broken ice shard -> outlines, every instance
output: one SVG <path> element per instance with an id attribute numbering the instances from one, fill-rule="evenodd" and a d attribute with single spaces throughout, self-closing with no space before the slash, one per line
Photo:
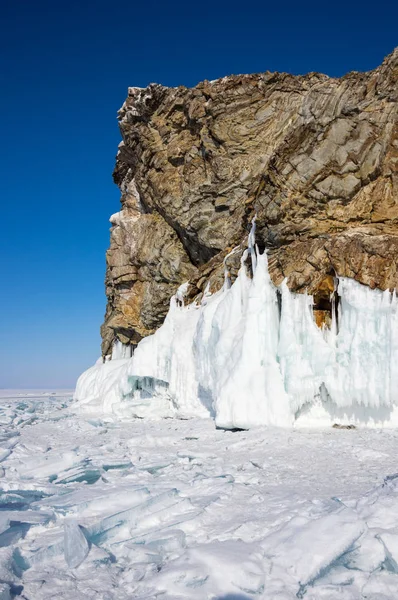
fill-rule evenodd
<path id="1" fill-rule="evenodd" d="M 81 529 L 76 521 L 72 520 L 67 520 L 64 524 L 64 554 L 66 562 L 70 568 L 76 568 L 84 561 L 88 554 L 89 550 L 89 545 Z"/>

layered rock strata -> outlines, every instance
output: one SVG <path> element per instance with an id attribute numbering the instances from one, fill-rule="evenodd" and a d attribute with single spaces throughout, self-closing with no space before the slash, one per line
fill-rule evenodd
<path id="1" fill-rule="evenodd" d="M 198 84 L 195 88 L 168 88 L 153 83 L 145 89 L 131 88 L 118 116 L 123 141 L 119 144 L 114 179 L 121 191 L 122 210 L 111 217 L 111 243 L 107 255 L 106 290 L 108 301 L 102 332 L 104 356 L 110 353 L 115 340 L 134 345 L 160 326 L 167 312 L 170 297 L 182 282 L 190 281 L 188 295 L 191 300 L 201 295 L 208 284 L 213 291 L 221 286 L 226 267 L 234 280 L 252 218 L 257 215 L 257 241 L 261 250 L 268 248 L 270 277 L 277 286 L 286 278 L 290 290 L 314 294 L 315 321 L 321 326 L 329 321 L 335 274 L 349 277 L 372 288 L 389 289 L 398 287 L 398 48 L 376 70 L 366 73 L 353 72 L 337 80 L 315 72 L 301 77 L 278 72 L 233 76 Z"/>

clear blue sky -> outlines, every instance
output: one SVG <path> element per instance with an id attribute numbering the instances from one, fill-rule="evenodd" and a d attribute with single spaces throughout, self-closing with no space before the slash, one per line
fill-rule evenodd
<path id="1" fill-rule="evenodd" d="M 0 181 L 1 212 L 0 387 L 73 387 L 78 374 L 93 363 L 100 354 L 99 328 L 105 308 L 104 286 L 105 254 L 109 236 L 108 216 L 119 209 L 119 194 L 111 178 L 119 136 L 115 113 L 124 100 L 128 86 L 144 86 L 154 81 L 167 85 L 193 85 L 204 78 L 211 79 L 234 73 L 274 70 L 301 73 L 319 70 L 335 77 L 351 70 L 367 70 L 376 67 L 398 43 L 398 2 L 383 0 L 373 3 L 355 1 L 347 2 L 247 1 L 236 3 L 222 0 L 121 2 L 94 0 L 17 0 L 2 3 L 0 25 L 1 176 Z"/>

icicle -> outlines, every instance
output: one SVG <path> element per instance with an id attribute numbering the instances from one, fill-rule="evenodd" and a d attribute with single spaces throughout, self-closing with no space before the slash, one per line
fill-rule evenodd
<path id="1" fill-rule="evenodd" d="M 184 299 L 187 293 L 189 285 L 188 281 L 180 285 L 175 295 L 175 298 L 177 306 L 183 307 L 184 305 Z"/>
<path id="2" fill-rule="evenodd" d="M 248 236 L 248 246 L 251 258 L 252 270 L 254 276 L 257 264 L 257 259 L 255 239 L 256 223 L 257 216 L 256 214 L 252 220 L 252 226 L 250 232 Z"/>
<path id="3" fill-rule="evenodd" d="M 129 358 L 132 356 L 132 346 L 129 344 L 124 344 L 118 340 L 116 340 L 113 345 L 112 350 L 111 360 L 120 360 L 124 359 Z"/>
<path id="4" fill-rule="evenodd" d="M 249 253 L 248 249 L 246 249 L 243 253 L 241 259 L 241 268 L 244 272 L 245 270 L 245 263 L 248 257 Z"/>
<path id="5" fill-rule="evenodd" d="M 207 282 L 205 289 L 203 293 L 201 301 L 201 305 L 205 306 L 207 304 L 208 300 L 212 295 L 211 291 L 210 290 L 210 282 Z"/>
<path id="6" fill-rule="evenodd" d="M 223 291 L 227 291 L 231 286 L 232 285 L 229 271 L 228 270 L 226 263 L 227 259 L 235 253 L 240 249 L 240 246 L 237 246 L 231 250 L 225 257 L 223 261 L 224 271 L 224 278 Z"/>

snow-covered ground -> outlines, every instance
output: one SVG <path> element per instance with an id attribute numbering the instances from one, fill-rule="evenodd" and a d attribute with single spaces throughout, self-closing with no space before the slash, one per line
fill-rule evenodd
<path id="1" fill-rule="evenodd" d="M 0 391 L 0 501 L 0 600 L 12 597 L 34 600 L 107 600 L 152 599 L 241 600 L 248 599 L 287 600 L 301 598 L 308 600 L 398 599 L 398 430 L 325 429 L 321 430 L 254 428 L 249 431 L 218 431 L 212 419 L 144 421 L 138 418 L 130 422 L 106 421 L 92 415 L 75 415 L 68 391 L 14 392 Z"/>

